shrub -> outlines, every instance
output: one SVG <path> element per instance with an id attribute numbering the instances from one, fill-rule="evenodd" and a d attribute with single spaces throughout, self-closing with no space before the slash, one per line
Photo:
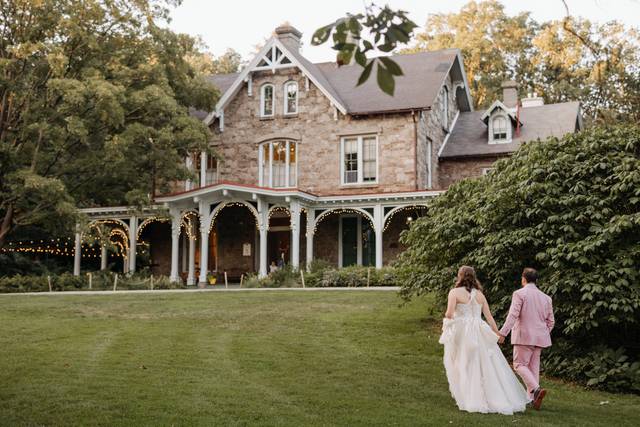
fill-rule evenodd
<path id="1" fill-rule="evenodd" d="M 582 370 L 586 375 L 578 378 L 591 386 L 620 389 L 600 373 L 604 370 L 627 370 L 630 376 L 639 357 L 640 327 L 640 228 L 640 127 L 627 125 L 608 128 L 595 128 L 563 138 L 526 144 L 511 157 L 497 162 L 493 171 L 482 179 L 465 180 L 452 186 L 447 192 L 433 200 L 426 215 L 413 223 L 400 239 L 409 248 L 400 255 L 397 265 L 403 285 L 402 294 L 406 299 L 428 292 L 434 292 L 442 309 L 459 265 L 474 265 L 499 320 L 505 316 L 523 267 L 530 266 L 538 269 L 541 275 L 540 288 L 553 297 L 557 324 L 553 338 L 562 341 L 564 361 L 551 364 L 557 375 L 572 377 L 574 370 Z M 619 367 L 600 357 L 599 367 L 592 365 L 586 371 L 581 362 L 587 354 L 610 354 L 621 347 L 628 359 Z M 603 381 L 587 381 L 587 371 Z"/>
<path id="2" fill-rule="evenodd" d="M 338 269 L 329 269 L 322 271 L 319 280 L 313 285 L 323 287 L 355 287 L 378 286 L 396 286 L 396 277 L 393 268 L 387 267 L 380 269 L 375 269 L 374 267 L 358 266 L 351 266 Z M 311 287 L 312 285 L 306 284 Z"/>

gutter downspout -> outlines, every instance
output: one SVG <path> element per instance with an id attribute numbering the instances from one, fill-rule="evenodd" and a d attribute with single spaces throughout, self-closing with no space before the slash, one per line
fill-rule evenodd
<path id="1" fill-rule="evenodd" d="M 418 181 L 417 160 L 418 138 L 417 121 L 416 119 L 415 110 L 411 110 L 411 115 L 413 123 L 414 137 L 414 153 L 413 157 L 414 171 L 414 189 L 418 191 Z"/>

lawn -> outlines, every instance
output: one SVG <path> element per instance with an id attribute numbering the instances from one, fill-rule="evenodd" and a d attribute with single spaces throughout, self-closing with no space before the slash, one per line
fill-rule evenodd
<path id="1" fill-rule="evenodd" d="M 640 425 L 640 397 L 596 392 L 549 379 L 543 381 L 550 391 L 542 411 L 510 416 L 459 413 L 450 395 L 441 363 L 441 347 L 437 342 L 441 315 L 431 312 L 427 298 L 402 307 L 394 292 L 255 292 L 156 294 L 96 296 L 0 296 L 0 425 L 347 425 L 618 425 Z"/>

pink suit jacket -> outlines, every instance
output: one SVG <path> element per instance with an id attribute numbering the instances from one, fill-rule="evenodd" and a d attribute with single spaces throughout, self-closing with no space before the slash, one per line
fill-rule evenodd
<path id="1" fill-rule="evenodd" d="M 512 301 L 508 315 L 504 325 L 500 331 L 500 335 L 506 336 L 511 332 L 511 343 L 514 345 L 527 345 L 541 347 L 545 348 L 551 346 L 551 340 L 550 333 L 553 328 L 555 323 L 552 305 L 552 299 L 547 295 L 538 289 L 533 283 L 529 283 L 522 288 L 513 293 Z"/>

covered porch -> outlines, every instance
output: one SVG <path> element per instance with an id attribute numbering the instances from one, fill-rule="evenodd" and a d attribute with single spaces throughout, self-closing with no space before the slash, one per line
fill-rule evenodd
<path id="1" fill-rule="evenodd" d="M 114 221 L 118 235 L 123 236 L 123 272 L 136 272 L 136 257 L 142 246 L 150 252 L 152 271 L 168 275 L 172 281 L 185 281 L 189 285 L 206 285 L 213 276 L 222 281 L 225 271 L 230 281 L 238 280 L 241 274 L 255 273 L 265 277 L 271 269 L 287 265 L 296 270 L 316 259 L 321 259 L 337 267 L 352 265 L 368 265 L 379 268 L 393 260 L 402 249 L 399 239 L 400 232 L 414 219 L 424 213 L 429 199 L 441 192 L 435 191 L 422 191 L 376 194 L 319 196 L 295 189 L 278 189 L 223 182 L 157 198 L 153 213 L 135 216 L 122 208 L 101 208 L 100 212 L 84 210 L 93 221 Z M 80 251 L 76 251 L 74 274 L 80 274 Z M 82 234 L 76 233 L 76 245 L 82 245 Z"/>

